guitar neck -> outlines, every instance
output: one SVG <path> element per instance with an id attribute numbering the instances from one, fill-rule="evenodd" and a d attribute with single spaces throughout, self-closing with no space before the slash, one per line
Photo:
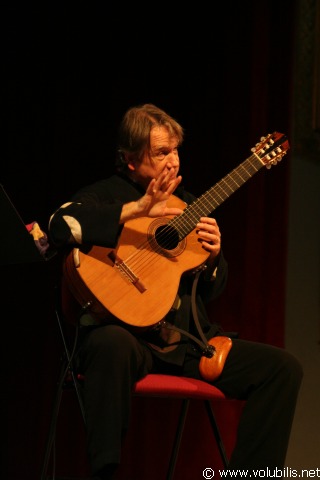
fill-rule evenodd
<path id="1" fill-rule="evenodd" d="M 185 209 L 183 213 L 172 219 L 169 223 L 179 234 L 179 240 L 181 240 L 187 236 L 196 226 L 201 216 L 207 216 L 211 213 L 237 190 L 265 165 L 258 156 L 253 154 L 223 178 L 216 184 L 203 194 Z"/>

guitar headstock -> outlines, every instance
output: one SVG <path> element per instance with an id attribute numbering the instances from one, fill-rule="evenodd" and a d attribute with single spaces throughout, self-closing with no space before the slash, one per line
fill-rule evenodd
<path id="1" fill-rule="evenodd" d="M 261 161 L 266 167 L 268 169 L 270 169 L 272 165 L 276 165 L 282 158 L 287 152 L 289 148 L 289 142 L 286 136 L 281 133 L 275 132 L 272 134 L 270 134 L 265 137 L 261 137 L 261 141 L 254 146 L 251 150 L 254 154 L 258 156 Z"/>

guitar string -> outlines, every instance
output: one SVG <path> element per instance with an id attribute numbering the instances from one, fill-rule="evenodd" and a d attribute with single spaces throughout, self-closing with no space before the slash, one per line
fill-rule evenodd
<path id="1" fill-rule="evenodd" d="M 214 188 L 217 200 L 213 197 L 215 201 L 216 205 L 208 203 L 209 207 L 206 204 L 206 198 L 210 196 L 212 201 L 212 191 L 211 189 L 198 199 L 187 207 L 182 214 L 170 220 L 168 224 L 164 225 L 163 229 L 155 241 L 155 248 L 147 251 L 143 250 L 146 245 L 150 245 L 150 241 L 147 241 L 139 247 L 139 251 L 124 262 L 127 266 L 130 264 L 129 269 L 135 272 L 135 276 L 138 277 L 142 274 L 146 265 L 149 266 L 150 262 L 154 257 L 159 259 L 158 254 L 162 253 L 172 245 L 172 242 L 176 241 L 176 230 L 183 234 L 183 238 L 194 229 L 194 222 L 190 225 L 189 219 L 192 219 L 197 223 L 200 217 L 211 212 L 217 207 L 240 186 L 233 178 L 236 172 L 232 172 Z M 242 180 L 241 186 L 247 180 L 253 176 L 258 170 L 253 167 L 249 173 L 241 164 L 240 169 L 244 175 L 245 181 L 241 175 L 236 176 Z M 226 192 L 222 187 L 224 183 L 229 189 L 229 196 Z M 174 249 L 171 254 L 175 257 Z M 231 188 L 231 184 L 236 188 Z M 203 210 L 205 206 L 208 210 Z M 200 213 L 196 211 L 200 208 Z M 193 215 L 197 212 L 197 216 Z"/>
<path id="2" fill-rule="evenodd" d="M 156 247 L 150 250 L 146 248 L 150 245 L 150 240 L 144 241 L 141 245 L 136 247 L 137 250 L 131 254 L 127 259 L 121 261 L 133 272 L 135 277 L 139 277 L 146 265 L 148 266 L 153 257 L 158 258 L 158 254 L 169 248 L 176 239 L 176 231 L 183 233 L 183 239 L 194 229 L 194 225 L 198 222 L 200 217 L 210 213 L 257 172 L 263 165 L 259 157 L 259 168 L 254 167 L 253 160 L 258 164 L 256 155 L 252 155 L 214 186 L 185 208 L 181 214 L 171 219 L 167 224 L 161 225 L 163 229 L 155 241 Z M 222 186 L 227 187 L 225 190 Z M 236 179 L 240 182 L 240 186 Z M 207 201 L 207 197 L 211 202 Z M 212 195 L 215 194 L 216 198 Z M 191 224 L 189 220 L 192 220 Z M 181 242 L 181 238 L 178 243 Z"/>
<path id="3" fill-rule="evenodd" d="M 257 152 L 265 154 L 265 150 L 261 147 L 254 152 L 251 156 L 228 174 L 213 187 L 206 192 L 191 204 L 187 206 L 183 213 L 173 218 L 166 224 L 160 227 L 164 227 L 158 237 L 159 243 L 155 239 L 156 248 L 150 250 L 145 250 L 150 244 L 149 240 L 136 247 L 137 251 L 133 252 L 126 260 L 123 260 L 125 266 L 129 267 L 129 271 L 135 272 L 134 277 L 138 278 L 147 264 L 148 267 L 153 258 L 159 258 L 159 253 L 163 252 L 167 248 L 176 240 L 176 230 L 183 233 L 182 241 L 194 228 L 194 223 L 188 225 L 188 213 L 190 218 L 194 211 L 197 213 L 197 207 L 202 208 L 199 213 L 200 216 L 194 217 L 193 220 L 197 222 L 201 216 L 205 215 L 210 213 L 257 172 L 266 163 L 259 157 Z M 278 153 L 271 159 L 274 163 L 278 157 L 282 158 L 286 151 L 282 152 L 278 146 Z M 211 204 L 205 205 L 206 198 L 210 196 L 216 203 L 216 205 Z M 213 193 L 222 200 L 218 202 L 212 195 Z M 270 151 L 267 156 L 268 160 L 271 160 Z M 240 186 L 235 179 L 235 178 L 240 179 Z M 222 185 L 227 186 L 227 193 L 222 186 Z M 181 230 L 184 226 L 187 227 L 185 231 Z M 264 148 L 269 145 L 265 141 Z M 206 206 L 207 210 L 203 210 L 203 206 Z M 275 142 L 271 141 L 272 146 Z M 239 173 L 242 172 L 243 176 Z"/>

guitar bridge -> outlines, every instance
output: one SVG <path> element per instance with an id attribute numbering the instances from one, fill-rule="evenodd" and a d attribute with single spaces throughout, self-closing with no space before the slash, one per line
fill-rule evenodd
<path id="1" fill-rule="evenodd" d="M 146 289 L 146 288 L 142 283 L 139 278 L 132 271 L 126 263 L 117 255 L 116 255 L 114 251 L 110 251 L 112 252 L 109 252 L 108 256 L 112 261 L 119 272 L 127 281 L 137 288 L 140 293 L 142 293 L 147 290 Z"/>

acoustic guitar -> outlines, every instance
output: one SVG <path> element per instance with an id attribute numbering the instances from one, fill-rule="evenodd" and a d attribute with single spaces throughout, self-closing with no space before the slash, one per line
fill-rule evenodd
<path id="1" fill-rule="evenodd" d="M 188 206 L 173 194 L 168 201 L 168 206 L 175 206 L 183 209 L 182 214 L 175 216 L 154 218 L 144 217 L 128 221 L 124 226 L 116 249 L 94 246 L 87 252 L 74 248 L 66 258 L 64 265 L 64 273 L 73 294 L 79 302 L 98 317 L 114 317 L 128 325 L 136 327 L 148 327 L 156 324 L 164 318 L 174 304 L 182 275 L 196 270 L 205 263 L 209 255 L 201 246 L 195 228 L 201 216 L 208 216 L 234 192 L 263 167 L 270 168 L 283 158 L 289 148 L 289 142 L 284 134 L 275 132 L 262 138 L 251 151 L 251 156 Z"/>

